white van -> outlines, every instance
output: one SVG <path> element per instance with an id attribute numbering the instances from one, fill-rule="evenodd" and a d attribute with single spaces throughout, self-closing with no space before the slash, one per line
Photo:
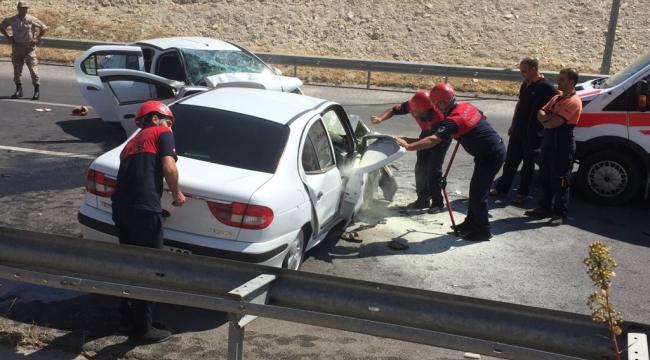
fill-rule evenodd
<path id="1" fill-rule="evenodd" d="M 588 199 L 598 203 L 610 205 L 621 205 L 633 199 L 648 197 L 650 164 L 650 114 L 647 102 L 650 79 L 650 51 L 618 72 L 610 76 L 593 80 L 580 84 L 576 87 L 577 95 L 581 98 L 583 105 L 582 114 L 575 130 L 575 138 L 577 147 L 576 160 L 579 164 L 577 186 Z"/>

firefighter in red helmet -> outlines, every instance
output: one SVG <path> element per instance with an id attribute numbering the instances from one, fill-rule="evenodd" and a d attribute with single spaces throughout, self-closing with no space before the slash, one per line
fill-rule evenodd
<path id="1" fill-rule="evenodd" d="M 406 207 L 410 209 L 421 209 L 428 208 L 427 213 L 432 214 L 441 212 L 445 207 L 441 189 L 438 182 L 442 174 L 442 167 L 446 153 L 451 142 L 451 137 L 438 146 L 432 148 L 417 151 L 417 158 L 415 166 L 415 179 L 417 199 Z M 432 106 L 427 91 L 419 91 L 409 100 L 386 110 L 380 116 L 372 116 L 370 119 L 372 123 L 378 124 L 396 115 L 411 114 L 417 123 L 421 130 L 419 137 L 421 139 L 434 133 L 440 125 L 443 118 L 442 114 Z"/>
<path id="2" fill-rule="evenodd" d="M 182 206 L 186 200 L 179 187 L 179 174 L 176 164 L 175 142 L 171 129 L 175 119 L 170 109 L 163 103 L 156 101 L 147 101 L 138 109 L 135 120 L 136 125 L 141 129 L 124 147 L 120 155 L 120 163 L 114 192 L 112 196 L 112 217 L 116 227 L 120 243 L 129 245 L 162 249 L 163 245 L 162 210 L 161 199 L 163 188 L 163 177 L 166 181 L 173 197 L 172 206 Z M 127 341 L 134 345 L 154 343 L 165 341 L 172 335 L 169 331 L 152 326 L 153 302 L 134 299 L 123 299 L 119 310 L 122 317 L 120 328 L 124 331 L 130 328 L 131 334 Z"/>
<path id="3" fill-rule="evenodd" d="M 493 236 L 488 218 L 488 206 L 487 201 L 490 187 L 496 175 L 499 171 L 504 161 L 506 151 L 502 139 L 487 121 L 485 116 L 478 108 L 467 102 L 457 103 L 453 88 L 447 84 L 441 83 L 434 86 L 429 93 L 431 102 L 443 115 L 444 119 L 432 135 L 419 139 L 413 139 L 397 137 L 397 141 L 407 150 L 420 150 L 440 146 L 444 141 L 455 138 L 474 159 L 475 166 L 470 183 L 468 208 L 466 218 L 464 222 L 455 226 L 455 230 L 461 233 L 463 239 L 471 241 L 487 241 Z"/>

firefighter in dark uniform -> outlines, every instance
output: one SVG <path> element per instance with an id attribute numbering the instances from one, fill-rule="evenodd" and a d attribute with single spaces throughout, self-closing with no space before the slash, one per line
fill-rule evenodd
<path id="1" fill-rule="evenodd" d="M 433 87 L 430 92 L 431 102 L 445 117 L 435 133 L 422 139 L 395 138 L 407 150 L 420 150 L 436 146 L 450 138 L 456 139 L 469 154 L 473 156 L 475 165 L 470 183 L 468 212 L 464 222 L 454 228 L 461 233 L 464 240 L 475 241 L 487 241 L 492 237 L 491 226 L 488 219 L 488 205 L 487 201 L 490 187 L 496 175 L 505 161 L 506 149 L 500 136 L 490 125 L 481 111 L 470 103 L 456 103 L 454 90 L 447 84 L 441 83 Z"/>
<path id="2" fill-rule="evenodd" d="M 162 249 L 163 245 L 162 211 L 161 200 L 163 188 L 163 176 L 167 183 L 173 198 L 172 206 L 182 206 L 186 199 L 179 189 L 179 175 L 176 163 L 175 143 L 171 128 L 175 120 L 173 114 L 166 105 L 157 101 L 148 101 L 138 109 L 135 120 L 136 126 L 143 129 L 126 144 L 120 155 L 120 163 L 114 192 L 111 198 L 112 202 L 113 220 L 117 228 L 120 244 Z M 134 299 L 122 299 L 120 310 L 122 317 L 121 329 L 128 328 L 126 323 L 130 323 L 133 331 L 127 342 L 135 345 L 161 342 L 167 340 L 172 334 L 168 331 L 152 327 L 153 302 Z"/>
<path id="3" fill-rule="evenodd" d="M 419 209 L 428 208 L 427 213 L 434 214 L 441 212 L 445 207 L 441 189 L 438 182 L 442 174 L 442 168 L 447 151 L 452 139 L 448 138 L 437 146 L 429 149 L 417 150 L 417 158 L 415 166 L 415 179 L 417 199 L 406 207 L 410 209 Z M 378 116 L 371 116 L 371 123 L 378 124 L 390 118 L 394 115 L 400 115 L 411 114 L 421 129 L 419 140 L 435 133 L 444 117 L 438 110 L 431 105 L 428 91 L 419 91 L 408 101 L 388 109 Z"/>

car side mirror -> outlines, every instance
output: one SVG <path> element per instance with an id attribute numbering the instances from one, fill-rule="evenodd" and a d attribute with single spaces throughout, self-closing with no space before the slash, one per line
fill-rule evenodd
<path id="1" fill-rule="evenodd" d="M 643 112 L 647 110 L 647 102 L 649 90 L 649 86 L 647 80 L 642 80 L 637 83 L 635 93 L 637 101 L 637 110 Z"/>
<path id="2" fill-rule="evenodd" d="M 280 69 L 276 68 L 273 69 L 276 75 L 282 76 L 282 71 Z"/>

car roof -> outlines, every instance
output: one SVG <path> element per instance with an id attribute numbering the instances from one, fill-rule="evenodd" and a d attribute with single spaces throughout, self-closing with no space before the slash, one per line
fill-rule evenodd
<path id="1" fill-rule="evenodd" d="M 224 88 L 219 88 L 194 95 L 179 101 L 178 104 L 207 107 L 230 111 L 265 119 L 281 124 L 286 124 L 290 122 L 295 118 L 302 114 L 318 108 L 329 101 L 308 96 L 277 91 L 234 87 L 228 87 Z"/>
<path id="2" fill-rule="evenodd" d="M 170 37 L 168 38 L 161 38 L 137 41 L 135 44 L 144 45 L 149 45 L 164 50 L 172 48 L 208 50 L 206 49 L 214 50 L 241 50 L 236 46 L 224 41 L 203 37 Z"/>

